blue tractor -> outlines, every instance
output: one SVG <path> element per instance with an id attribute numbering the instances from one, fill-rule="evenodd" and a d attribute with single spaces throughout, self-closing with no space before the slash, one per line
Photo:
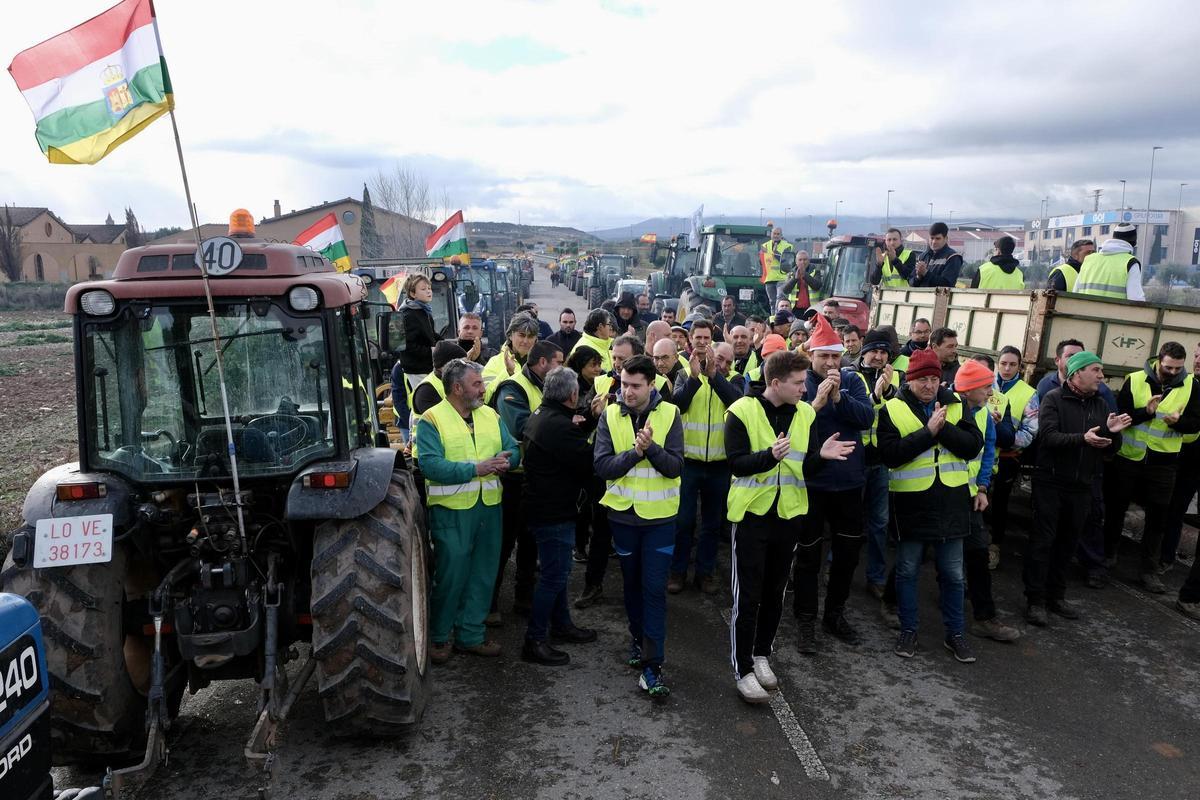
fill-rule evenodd
<path id="1" fill-rule="evenodd" d="M 49 800 L 52 796 L 49 682 L 39 617 L 32 605 L 18 595 L 0 593 L 0 798 L 7 800 Z"/>

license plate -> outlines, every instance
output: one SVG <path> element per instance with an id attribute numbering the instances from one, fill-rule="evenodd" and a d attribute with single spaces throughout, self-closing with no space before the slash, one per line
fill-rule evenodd
<path id="1" fill-rule="evenodd" d="M 738 296 L 740 301 L 749 301 L 753 299 L 754 295 L 754 290 L 751 288 L 743 288 L 739 289 Z"/>
<path id="2" fill-rule="evenodd" d="M 44 519 L 39 520 L 36 527 L 34 567 L 39 568 L 110 562 L 112 557 L 113 532 L 112 527 L 113 516 L 109 514 Z"/>

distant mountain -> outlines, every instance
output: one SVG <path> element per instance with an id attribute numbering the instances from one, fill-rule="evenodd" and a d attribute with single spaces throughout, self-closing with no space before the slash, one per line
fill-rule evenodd
<path id="1" fill-rule="evenodd" d="M 684 233 L 690 231 L 690 217 L 659 217 L 643 220 L 628 226 L 597 230 L 594 235 L 606 241 L 627 241 L 647 233 L 656 233 L 661 240 L 675 234 Z M 829 218 L 828 214 L 801 215 L 790 215 L 786 220 L 779 218 L 770 218 L 773 222 L 784 227 L 785 235 L 789 238 L 813 236 L 822 237 L 827 234 L 826 222 Z M 884 218 L 853 216 L 843 216 L 838 221 L 837 234 L 867 234 L 884 232 L 885 224 Z M 755 225 L 766 224 L 758 216 L 715 215 L 704 217 L 704 225 L 721 224 Z M 995 226 L 1020 224 L 1024 221 L 1019 218 L 1002 218 L 984 217 L 958 221 L 962 223 L 972 222 Z M 925 226 L 929 221 L 927 217 L 892 217 L 890 223 L 896 226 Z"/>
<path id="2" fill-rule="evenodd" d="M 600 240 L 588 233 L 574 228 L 557 226 L 523 225 L 504 222 L 480 222 L 470 221 L 468 225 L 468 235 L 470 247 L 475 248 L 477 240 L 484 240 L 488 250 L 511 248 L 518 241 L 530 247 L 540 242 L 552 246 L 562 241 L 597 244 Z"/>

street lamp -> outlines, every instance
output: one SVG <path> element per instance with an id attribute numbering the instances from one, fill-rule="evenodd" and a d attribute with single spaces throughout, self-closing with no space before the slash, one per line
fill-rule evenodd
<path id="1" fill-rule="evenodd" d="M 895 189 L 888 189 L 886 199 L 885 224 L 885 230 L 890 227 L 890 195 L 895 192 Z"/>
<path id="2" fill-rule="evenodd" d="M 1145 220 L 1147 235 L 1143 237 L 1146 241 L 1145 250 L 1147 267 L 1152 263 L 1149 256 L 1150 238 L 1149 234 L 1150 213 L 1154 168 L 1156 152 L 1164 148 L 1161 146 L 1153 146 L 1149 178 Z"/>
<path id="3" fill-rule="evenodd" d="M 1171 231 L 1171 239 L 1172 243 L 1171 250 L 1171 259 L 1173 263 L 1177 261 L 1178 254 L 1176 245 L 1181 237 L 1183 228 L 1182 219 L 1182 196 L 1184 187 L 1188 185 L 1187 183 L 1180 183 L 1179 188 L 1179 197 L 1177 205 L 1177 213 L 1175 221 L 1175 229 Z"/>
<path id="4" fill-rule="evenodd" d="M 1127 181 L 1124 179 L 1119 179 L 1122 186 L 1121 203 L 1121 209 L 1125 209 L 1125 197 L 1126 185 Z"/>
<path id="5" fill-rule="evenodd" d="M 954 210 L 950 210 L 949 212 L 948 221 L 947 220 L 948 227 L 952 227 L 952 221 Z"/>
<path id="6" fill-rule="evenodd" d="M 929 222 L 931 226 L 933 222 L 933 215 L 934 203 L 932 202 L 927 203 L 930 209 L 929 216 Z"/>

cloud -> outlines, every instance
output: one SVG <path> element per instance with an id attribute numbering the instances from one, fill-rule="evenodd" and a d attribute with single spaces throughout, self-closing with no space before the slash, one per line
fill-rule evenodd
<path id="1" fill-rule="evenodd" d="M 520 36 L 499 38 L 482 44 L 468 44 L 461 47 L 450 48 L 447 52 L 448 60 L 458 62 L 472 68 L 494 73 L 498 73 L 520 66 L 539 66 L 556 63 L 567 58 L 567 54 L 528 37 Z"/>

